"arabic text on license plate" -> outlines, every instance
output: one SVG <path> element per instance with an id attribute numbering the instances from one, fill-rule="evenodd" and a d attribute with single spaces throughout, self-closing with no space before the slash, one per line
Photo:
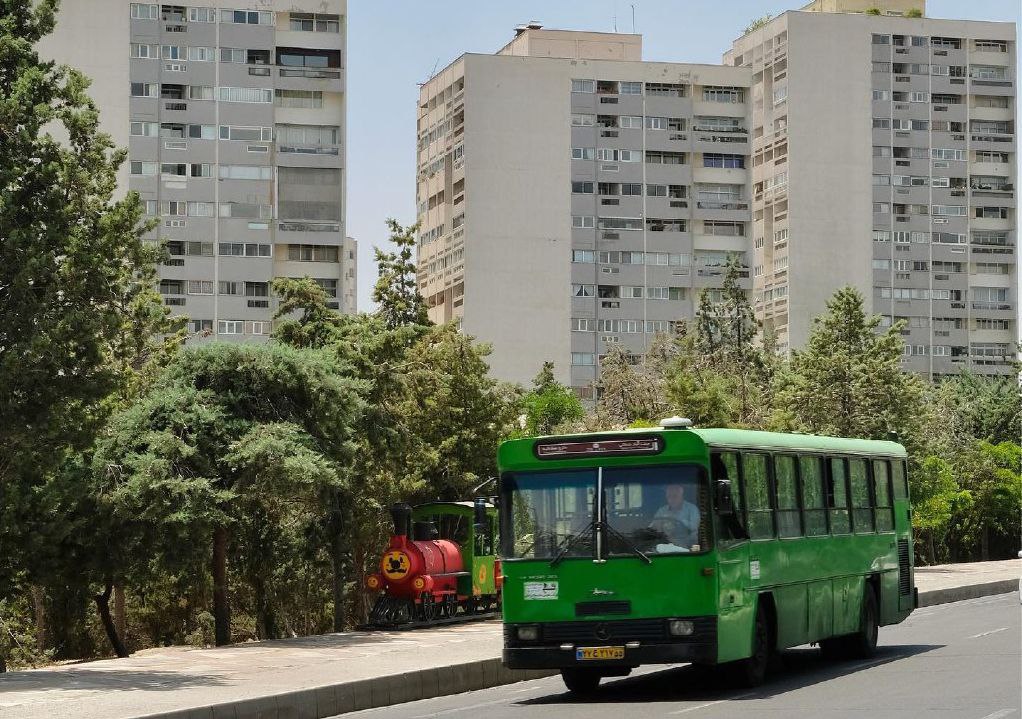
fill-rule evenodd
<path id="1" fill-rule="evenodd" d="M 576 649 L 576 660 L 580 661 L 593 660 L 608 660 L 623 659 L 625 655 L 625 650 L 623 646 L 608 646 L 606 647 L 581 647 Z"/>

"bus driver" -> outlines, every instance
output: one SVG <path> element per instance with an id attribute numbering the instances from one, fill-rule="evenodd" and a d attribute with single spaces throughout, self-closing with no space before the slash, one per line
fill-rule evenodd
<path id="1" fill-rule="evenodd" d="M 665 486 L 665 498 L 667 503 L 659 508 L 649 526 L 664 533 L 672 544 L 687 549 L 699 543 L 699 537 L 700 513 L 695 504 L 685 501 L 685 487 L 681 484 L 673 483 Z"/>

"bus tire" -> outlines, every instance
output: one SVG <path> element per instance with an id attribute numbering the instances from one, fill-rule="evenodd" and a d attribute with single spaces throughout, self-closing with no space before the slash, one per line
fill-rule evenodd
<path id="1" fill-rule="evenodd" d="M 733 663 L 730 672 L 731 683 L 741 688 L 749 688 L 761 685 L 765 680 L 771 659 L 770 632 L 766 610 L 761 604 L 757 610 L 754 629 L 751 656 Z"/>
<path id="2" fill-rule="evenodd" d="M 578 669 L 572 668 L 561 670 L 562 679 L 567 689 L 574 694 L 583 695 L 590 695 L 596 692 L 602 677 L 598 670 L 590 669 Z"/>
<path id="3" fill-rule="evenodd" d="M 866 583 L 861 611 L 860 626 L 857 632 L 847 637 L 847 653 L 850 658 L 863 659 L 871 657 L 875 653 L 877 645 L 879 622 L 878 617 L 879 613 L 875 589 L 872 584 Z"/>

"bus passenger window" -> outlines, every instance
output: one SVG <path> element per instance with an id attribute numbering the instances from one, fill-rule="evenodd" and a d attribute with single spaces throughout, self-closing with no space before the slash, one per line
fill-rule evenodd
<path id="1" fill-rule="evenodd" d="M 833 534 L 850 534 L 850 521 L 849 514 L 845 462 L 844 458 L 830 458 L 828 462 L 829 466 L 828 503 L 830 510 L 831 530 Z"/>
<path id="2" fill-rule="evenodd" d="M 744 453 L 742 457 L 744 492 L 747 509 L 747 521 L 746 526 L 751 539 L 771 538 L 774 536 L 773 511 L 766 455 L 760 454 Z"/>
<path id="3" fill-rule="evenodd" d="M 821 472 L 820 458 L 811 456 L 802 456 L 799 460 L 799 471 L 801 483 L 802 503 L 804 510 L 805 536 L 819 536 L 827 534 L 827 524 L 823 478 Z"/>
<path id="4" fill-rule="evenodd" d="M 856 533 L 870 533 L 875 531 L 874 520 L 869 484 L 868 469 L 866 461 L 862 459 L 848 459 L 849 468 L 850 488 L 853 511 L 853 525 Z"/>
<path id="5" fill-rule="evenodd" d="M 894 524 L 888 469 L 888 462 L 884 460 L 873 460 L 874 495 L 876 502 L 876 525 L 877 531 L 892 531 Z"/>
<path id="6" fill-rule="evenodd" d="M 797 537 L 802 535 L 802 531 L 796 482 L 795 458 L 787 455 L 779 455 L 774 457 L 778 533 L 780 537 Z"/>
<path id="7" fill-rule="evenodd" d="M 899 500 L 904 499 L 908 499 L 909 494 L 906 481 L 905 464 L 903 460 L 892 460 L 892 479 L 894 498 Z"/>

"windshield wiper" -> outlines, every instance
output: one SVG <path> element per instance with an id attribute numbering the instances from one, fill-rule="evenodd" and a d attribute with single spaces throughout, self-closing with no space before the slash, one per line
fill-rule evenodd
<path id="1" fill-rule="evenodd" d="M 549 566 L 553 567 L 558 565 L 562 561 L 573 546 L 593 531 L 596 522 L 590 521 L 582 531 L 575 535 L 568 535 L 562 542 L 563 547 L 561 547 L 559 553 L 549 562 Z"/>
<path id="2" fill-rule="evenodd" d="M 652 564 L 652 559 L 643 552 L 625 535 L 606 522 L 603 523 L 610 534 L 611 534 L 623 543 L 628 549 L 639 557 L 648 564 Z"/>

